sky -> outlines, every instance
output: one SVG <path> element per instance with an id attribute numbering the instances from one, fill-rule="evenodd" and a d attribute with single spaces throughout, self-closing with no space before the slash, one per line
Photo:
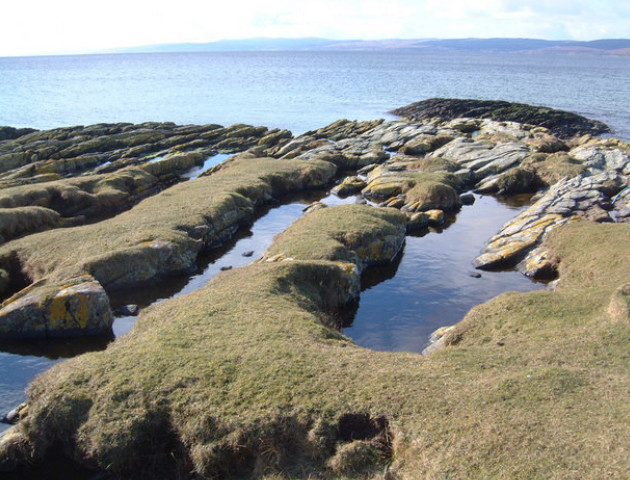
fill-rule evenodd
<path id="1" fill-rule="evenodd" d="M 453 38 L 527 37 L 554 40 L 586 40 L 630 37 L 630 0 L 316 0 L 239 0 L 235 1 L 189 0 L 119 0 L 94 1 L 83 0 L 21 0 L 5 2 L 0 20 L 0 56 L 35 55 L 94 52 L 124 47 L 172 43 L 201 42 L 260 37 L 283 38 L 317 37 L 332 39 Z"/>

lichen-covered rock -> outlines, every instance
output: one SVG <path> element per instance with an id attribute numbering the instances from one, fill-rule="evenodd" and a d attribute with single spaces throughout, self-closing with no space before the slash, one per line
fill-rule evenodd
<path id="1" fill-rule="evenodd" d="M 433 209 L 425 212 L 427 216 L 428 225 L 437 227 L 438 226 L 442 226 L 445 222 L 445 215 L 443 210 L 437 209 Z"/>
<path id="2" fill-rule="evenodd" d="M 456 172 L 460 167 L 455 163 L 440 157 L 411 157 L 398 155 L 390 160 L 388 163 L 391 167 L 399 162 L 403 162 L 405 169 L 410 171 L 431 172 Z"/>
<path id="3" fill-rule="evenodd" d="M 454 140 L 452 136 L 443 134 L 437 135 L 421 134 L 404 144 L 399 150 L 400 153 L 407 155 L 416 155 L 425 154 L 441 147 L 452 140 Z"/>
<path id="4" fill-rule="evenodd" d="M 520 261 L 524 260 L 519 267 L 525 274 L 547 270 L 545 265 L 537 265 L 536 258 L 525 258 L 535 248 L 546 233 L 559 226 L 582 217 L 598 221 L 610 221 L 607 211 L 611 206 L 610 195 L 619 192 L 628 182 L 628 178 L 613 170 L 589 176 L 581 175 L 574 178 L 565 178 L 554 185 L 533 205 L 503 227 L 501 231 L 487 243 L 482 254 L 475 259 L 474 263 L 477 268 L 488 269 L 513 266 Z"/>
<path id="5" fill-rule="evenodd" d="M 517 143 L 510 143 L 496 144 L 483 140 L 475 141 L 464 138 L 457 138 L 429 155 L 438 156 L 457 163 L 461 167 L 473 171 L 477 179 L 479 179 L 502 172 L 520 164 L 531 152 L 527 146 Z"/>
<path id="6" fill-rule="evenodd" d="M 407 232 L 412 233 L 426 228 L 429 224 L 429 217 L 427 212 L 407 212 Z"/>
<path id="7" fill-rule="evenodd" d="M 602 171 L 613 171 L 627 175 L 630 175 L 630 159 L 627 153 L 619 149 L 603 149 L 600 147 L 593 147 L 586 145 L 572 150 L 568 153 L 574 158 L 581 161 L 586 169 L 593 173 L 598 173 Z"/>
<path id="8" fill-rule="evenodd" d="M 49 284 L 42 282 L 33 285 L 3 302 L 0 311 L 0 338 L 47 338 L 111 334 L 111 329 L 113 320 L 107 295 L 101 285 L 92 277 L 86 275 L 68 281 L 63 284 Z"/>
<path id="9" fill-rule="evenodd" d="M 308 132 L 305 134 L 318 138 L 325 138 L 336 141 L 345 139 L 351 137 L 356 137 L 372 130 L 383 123 L 384 120 L 363 121 L 361 122 L 344 119 L 340 119 L 327 126 L 314 131 Z"/>
<path id="10" fill-rule="evenodd" d="M 227 127 L 212 124 L 179 126 L 172 123 L 147 122 L 142 124 L 101 124 L 82 127 L 69 127 L 25 134 L 11 140 L 4 141 L 0 147 L 0 184 L 21 179 L 36 179 L 46 175 L 76 176 L 88 173 L 110 173 L 123 168 L 145 164 L 154 157 L 195 152 L 208 154 L 220 150 L 226 153 L 236 153 L 257 145 L 261 150 L 259 157 L 267 155 L 267 151 L 281 147 L 291 136 L 290 132 L 277 130 L 268 131 L 266 127 L 256 127 L 240 124 Z"/>
<path id="11" fill-rule="evenodd" d="M 528 277 L 536 279 L 543 279 L 547 280 L 552 279 L 557 276 L 558 258 L 543 247 L 538 247 L 529 253 L 523 262 L 519 266 L 519 270 Z"/>
<path id="12" fill-rule="evenodd" d="M 484 252 L 473 261 L 476 268 L 484 269 L 503 268 L 513 266 L 527 255 L 532 248 L 537 244 L 549 227 L 565 223 L 563 217 L 557 214 L 548 214 L 540 217 L 536 216 L 520 216 L 506 227 L 497 235 L 491 239 L 485 247 Z"/>
<path id="13" fill-rule="evenodd" d="M 341 197 L 346 197 L 357 193 L 361 191 L 366 185 L 365 181 L 361 178 L 357 176 L 351 176 L 345 178 L 341 183 L 333 188 L 331 192 Z"/>

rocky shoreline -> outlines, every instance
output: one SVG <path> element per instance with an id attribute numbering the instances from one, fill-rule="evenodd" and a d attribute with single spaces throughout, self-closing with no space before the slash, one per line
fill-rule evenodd
<path id="1" fill-rule="evenodd" d="M 595 285 L 588 276 L 577 286 L 570 280 L 584 274 L 572 265 L 577 253 L 563 232 L 598 238 L 602 245 L 627 236 L 630 213 L 630 144 L 615 139 L 594 137 L 608 127 L 571 114 L 516 104 L 431 99 L 396 111 L 411 118 L 388 122 L 343 120 L 294 138 L 289 132 L 249 126 L 99 125 L 38 132 L 3 128 L 0 148 L 0 295 L 0 339 L 88 335 L 111 332 L 112 316 L 107 292 L 151 283 L 192 269 L 200 251 L 217 247 L 253 215 L 256 208 L 289 192 L 328 187 L 341 196 L 360 193 L 364 205 L 314 208 L 278 238 L 258 263 L 223 273 L 199 291 L 144 310 L 131 333 L 115 341 L 105 351 L 86 354 L 57 365 L 32 383 L 20 423 L 0 439 L 0 469 L 19 477 L 59 452 L 88 469 L 108 471 L 117 478 L 286 478 L 324 474 L 325 478 L 368 477 L 411 478 L 420 470 L 430 479 L 446 471 L 469 472 L 466 462 L 456 466 L 453 462 L 467 448 L 463 445 L 437 463 L 409 458 L 434 448 L 415 433 L 420 424 L 444 435 L 445 424 L 419 413 L 453 386 L 441 376 L 447 370 L 457 383 L 467 382 L 472 364 L 491 361 L 503 338 L 490 345 L 476 336 L 495 315 L 499 324 L 510 324 L 513 314 L 480 313 L 508 300 L 497 300 L 473 310 L 460 325 L 438 331 L 429 356 L 378 353 L 358 348 L 338 333 L 337 316 L 359 296 L 361 272 L 366 266 L 391 261 L 403 245 L 405 234 L 435 225 L 470 201 L 469 191 L 506 195 L 537 191 L 534 205 L 503 227 L 473 262 L 480 270 L 515 267 L 532 278 L 560 278 L 557 292 L 541 292 L 538 318 L 565 307 L 560 298 L 580 294 L 580 288 L 598 288 L 591 309 L 606 303 L 614 328 L 627 328 L 626 257 L 612 266 L 610 278 Z M 180 181 L 180 176 L 217 152 L 239 154 L 193 180 Z M 489 450 L 474 478 L 487 478 L 500 461 Z M 456 394 L 452 401 L 474 418 L 486 408 Z M 520 327 L 503 332 L 524 345 L 538 335 Z M 524 353 L 510 364 L 509 371 L 525 369 L 531 362 Z M 522 295 L 511 308 L 522 311 L 534 295 Z M 479 395 L 480 403 L 493 396 L 493 386 L 486 385 Z M 457 427 L 474 434 L 473 420 Z M 600 246 L 587 243 L 582 250 L 589 253 Z M 547 397 L 538 405 L 547 415 Z M 608 226 L 613 237 L 599 238 Z M 548 370 L 551 383 L 558 371 Z"/>

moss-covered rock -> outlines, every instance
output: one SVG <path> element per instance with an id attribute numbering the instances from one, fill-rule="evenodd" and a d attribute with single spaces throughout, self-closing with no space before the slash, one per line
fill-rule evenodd
<path id="1" fill-rule="evenodd" d="M 22 235 L 57 227 L 61 225 L 61 216 L 55 211 L 47 208 L 34 206 L 7 209 L 5 208 L 0 208 L 0 237 L 7 241 Z"/>
<path id="2" fill-rule="evenodd" d="M 356 176 L 351 176 L 345 178 L 341 183 L 333 188 L 331 192 L 341 197 L 346 197 L 357 193 L 361 191 L 366 185 L 365 181 L 361 178 Z"/>
<path id="3" fill-rule="evenodd" d="M 436 209 L 452 211 L 461 207 L 461 203 L 459 195 L 456 190 L 449 185 L 439 182 L 427 181 L 416 183 L 416 185 L 405 193 L 407 204 L 403 206 L 403 210 L 416 212 Z"/>
<path id="4" fill-rule="evenodd" d="M 452 136 L 443 134 L 437 135 L 433 135 L 421 134 L 403 145 L 399 150 L 400 153 L 407 155 L 419 155 L 428 153 L 441 147 L 452 140 Z"/>
<path id="5" fill-rule="evenodd" d="M 261 159 L 242 157 L 212 175 L 178 185 L 144 201 L 122 215 L 94 224 L 39 233 L 13 241 L 0 248 L 1 266 L 8 270 L 20 270 L 33 282 L 43 281 L 46 286 L 42 293 L 33 293 L 28 298 L 29 311 L 37 318 L 47 319 L 48 304 L 41 299 L 52 285 L 63 285 L 88 273 L 107 290 L 149 283 L 165 276 L 184 273 L 195 267 L 197 255 L 203 249 L 219 245 L 230 237 L 239 225 L 251 217 L 257 207 L 283 194 L 323 186 L 333 178 L 337 168 L 330 163 L 315 161 Z M 27 290 L 4 302 L 4 308 L 14 316 L 26 311 L 22 294 L 31 291 Z M 10 322 L 6 330 L 20 336 L 19 322 Z"/>
<path id="6" fill-rule="evenodd" d="M 523 168 L 517 167 L 501 174 L 496 183 L 497 193 L 504 195 L 514 195 L 522 193 L 534 193 L 542 184 L 537 176 L 533 171 Z"/>
<path id="7" fill-rule="evenodd" d="M 398 253 L 403 246 L 406 227 L 406 217 L 396 210 L 376 208 L 363 205 L 346 205 L 333 208 L 320 209 L 304 216 L 276 238 L 273 244 L 261 261 L 277 255 L 287 258 L 305 260 L 319 260 L 342 261 L 355 264 L 361 272 L 367 265 L 376 265 L 390 262 Z"/>
<path id="8" fill-rule="evenodd" d="M 572 178 L 583 173 L 585 168 L 582 162 L 565 153 L 556 153 L 549 155 L 542 153 L 532 155 L 524 160 L 521 167 L 536 174 L 543 184 L 549 186 L 554 184 L 563 178 Z"/>

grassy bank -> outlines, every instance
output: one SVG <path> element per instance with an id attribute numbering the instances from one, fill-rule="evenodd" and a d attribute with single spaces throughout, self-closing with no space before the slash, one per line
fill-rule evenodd
<path id="1" fill-rule="evenodd" d="M 307 215 L 275 242 L 262 263 L 220 274 L 205 289 L 153 306 L 142 314 L 135 328 L 103 352 L 86 354 L 60 364 L 39 377 L 29 389 L 29 413 L 11 442 L 3 442 L 0 457 L 34 455 L 37 460 L 60 451 L 91 467 L 113 471 L 119 478 L 323 478 L 620 479 L 629 477 L 630 406 L 628 402 L 630 322 L 627 315 L 627 295 L 618 288 L 628 282 L 630 226 L 578 223 L 554 230 L 546 244 L 561 262 L 558 290 L 503 295 L 473 309 L 448 337 L 449 347 L 429 356 L 375 352 L 357 347 L 332 328 L 331 317 L 352 300 L 358 268 L 360 249 L 397 230 L 402 217 L 396 211 L 354 206 L 326 208 Z M 389 253 L 384 251 L 371 262 L 387 261 Z M 357 232 L 350 242 L 343 233 Z"/>

